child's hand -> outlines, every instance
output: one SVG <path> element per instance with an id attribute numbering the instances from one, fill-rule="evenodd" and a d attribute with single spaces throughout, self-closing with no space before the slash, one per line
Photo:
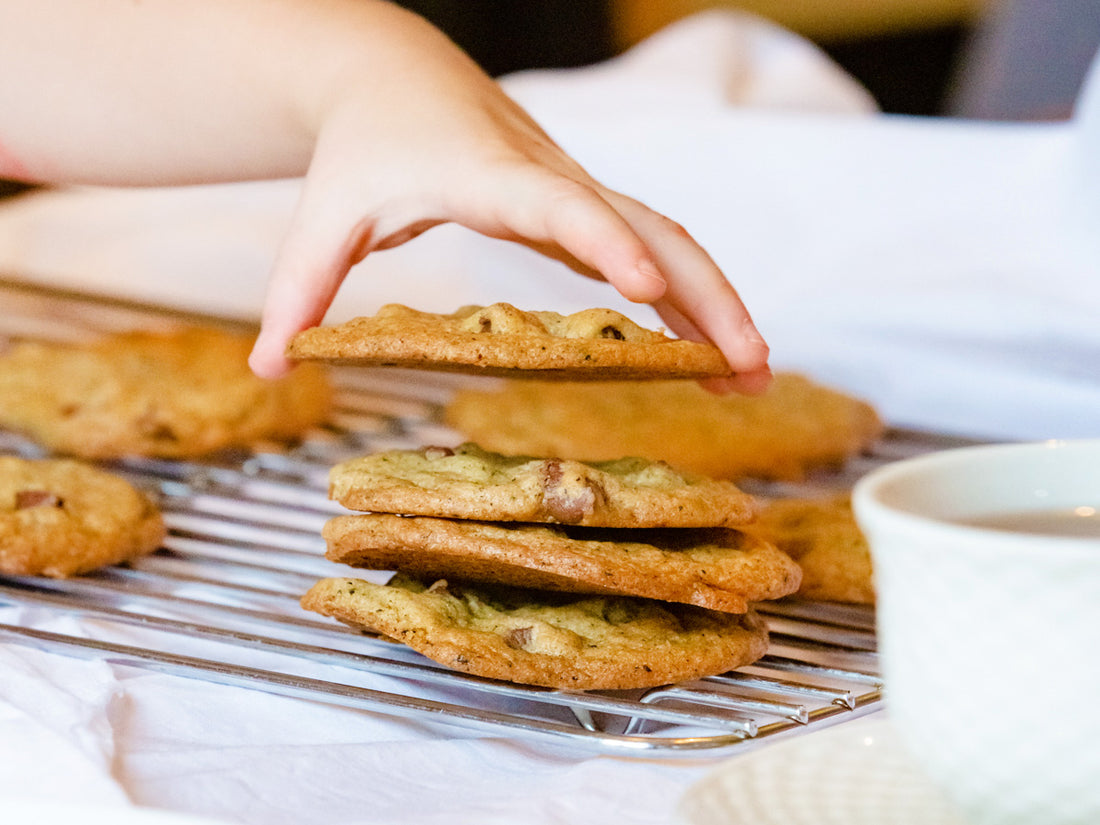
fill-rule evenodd
<path id="1" fill-rule="evenodd" d="M 306 175 L 303 194 L 273 274 L 251 366 L 262 376 L 275 376 L 289 368 L 282 351 L 292 334 L 320 322 L 350 267 L 372 251 L 400 245 L 439 223 L 454 222 L 489 236 L 516 241 L 563 260 L 584 274 L 606 279 L 629 300 L 654 303 L 671 329 L 683 337 L 708 338 L 720 347 L 738 375 L 731 384 L 750 392 L 767 384 L 767 349 L 734 290 L 703 250 L 675 223 L 589 177 L 455 45 L 422 18 L 382 0 L 161 0 L 139 3 L 128 0 L 10 0 L 0 4 L 0 73 L 18 80 L 0 84 L 0 173 L 48 183 L 169 184 Z"/>
<path id="2" fill-rule="evenodd" d="M 289 368 L 282 351 L 292 334 L 320 322 L 350 267 L 372 251 L 394 247 L 443 222 L 455 222 L 488 236 L 520 242 L 565 262 L 581 273 L 606 279 L 629 300 L 653 303 L 671 329 L 682 337 L 710 339 L 721 348 L 738 376 L 730 382 L 713 382 L 714 387 L 758 391 L 767 385 L 767 347 L 733 288 L 706 253 L 681 227 L 634 200 L 596 183 L 482 72 L 432 28 L 411 19 L 403 21 L 384 56 L 372 51 L 370 58 L 390 65 L 387 77 L 401 80 L 388 85 L 376 76 L 346 76 L 336 99 L 320 113 L 319 138 L 295 219 L 272 276 L 260 335 L 250 362 L 258 374 L 275 377 Z"/>

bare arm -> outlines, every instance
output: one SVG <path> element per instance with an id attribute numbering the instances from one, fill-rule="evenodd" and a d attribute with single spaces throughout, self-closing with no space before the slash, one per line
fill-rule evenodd
<path id="1" fill-rule="evenodd" d="M 767 385 L 767 349 L 737 294 L 705 252 L 676 224 L 636 201 L 602 186 L 575 163 L 464 54 L 421 18 L 380 0 L 0 0 L 0 76 L 13 80 L 0 84 L 0 174 L 42 181 L 114 184 L 165 184 L 307 175 L 302 198 L 275 267 L 252 363 L 258 374 L 277 375 L 288 367 L 281 351 L 291 334 L 320 322 L 349 268 L 370 252 L 404 243 L 431 227 L 450 220 L 486 235 L 521 242 L 567 262 L 580 272 L 606 279 L 630 300 L 654 303 L 672 329 L 686 337 L 711 338 L 740 375 L 731 386 L 753 392 Z"/>

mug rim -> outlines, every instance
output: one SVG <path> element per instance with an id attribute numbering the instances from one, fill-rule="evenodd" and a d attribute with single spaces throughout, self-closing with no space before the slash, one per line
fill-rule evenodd
<path id="1" fill-rule="evenodd" d="M 1016 548 L 1022 551 L 1034 551 L 1040 544 L 1049 550 L 1053 546 L 1063 553 L 1078 551 L 1095 555 L 1100 542 L 1100 537 L 1017 532 L 958 521 L 941 515 L 921 513 L 883 500 L 883 490 L 916 474 L 947 470 L 951 467 L 1018 453 L 1023 456 L 1054 451 L 1084 451 L 1097 453 L 1097 472 L 1100 476 L 1100 438 L 1052 439 L 1040 441 L 980 444 L 947 449 L 902 459 L 874 469 L 856 482 L 852 491 L 853 512 L 860 527 L 869 534 L 880 529 L 903 530 L 931 541 L 946 540 L 950 537 L 996 542 L 1000 549 Z"/>

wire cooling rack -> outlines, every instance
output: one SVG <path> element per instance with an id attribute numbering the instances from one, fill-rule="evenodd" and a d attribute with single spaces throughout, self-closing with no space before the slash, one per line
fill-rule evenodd
<path id="1" fill-rule="evenodd" d="M 67 580 L 0 577 L 0 642 L 338 705 L 443 725 L 549 738 L 592 749 L 659 756 L 730 748 L 773 735 L 804 730 L 876 710 L 882 697 L 871 608 L 790 600 L 761 606 L 773 636 L 768 654 L 756 664 L 719 676 L 644 691 L 576 692 L 515 685 L 449 671 L 394 642 L 355 631 L 301 609 L 297 600 L 318 578 L 350 572 L 324 559 L 320 527 L 342 508 L 327 499 L 327 471 L 338 460 L 383 449 L 457 443 L 459 437 L 441 423 L 441 410 L 453 389 L 477 378 L 401 371 L 336 369 L 337 407 L 330 423 L 294 446 L 225 453 L 201 462 L 133 458 L 105 464 L 157 498 L 170 531 L 160 551 L 134 563 Z M 78 340 L 121 329 L 155 328 L 182 321 L 237 323 L 0 279 L 0 346 L 17 339 Z M 808 493 L 811 487 L 845 488 L 872 466 L 947 445 L 943 438 L 893 430 L 872 454 L 856 458 L 842 471 L 796 485 L 761 487 L 760 492 Z M 39 456 L 40 449 L 16 434 L 0 430 L 0 453 Z"/>

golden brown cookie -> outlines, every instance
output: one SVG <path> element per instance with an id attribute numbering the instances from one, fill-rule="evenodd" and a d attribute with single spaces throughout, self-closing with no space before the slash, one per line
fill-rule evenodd
<path id="1" fill-rule="evenodd" d="M 0 425 L 24 432 L 55 451 L 87 458 L 110 458 L 128 454 L 177 458 L 198 456 L 227 447 L 248 446 L 264 440 L 290 440 L 326 418 L 332 393 L 323 367 L 309 364 L 281 380 L 263 381 L 252 374 L 247 364 L 252 338 L 212 328 L 188 327 L 164 334 L 140 331 L 116 334 L 84 346 L 22 342 L 0 358 Z"/>
<path id="2" fill-rule="evenodd" d="M 568 592 L 625 595 L 679 602 L 726 612 L 746 612 L 750 602 L 779 598 L 796 591 L 801 577 L 799 567 L 789 556 L 760 539 L 727 528 L 647 529 L 621 529 L 492 523 L 378 514 L 333 517 L 323 528 L 330 560 L 360 568 L 400 571 L 421 579 L 466 580 Z"/>
<path id="3" fill-rule="evenodd" d="M 165 535 L 165 527 L 159 511 L 149 499 L 122 478 L 74 460 L 64 459 L 27 460 L 9 456 L 0 456 L 0 572 L 11 575 L 40 575 L 63 578 L 136 558 L 156 550 Z"/>
<path id="4" fill-rule="evenodd" d="M 311 328 L 295 336 L 286 353 L 293 360 L 314 360 L 361 366 L 389 366 L 470 372 L 485 375 L 535 374 L 542 378 L 605 379 L 693 378 L 730 375 L 730 368 L 719 350 L 711 344 L 671 338 L 662 333 L 645 329 L 612 309 L 594 308 L 567 315 L 546 311 L 528 312 L 504 302 L 485 307 L 466 306 L 451 314 L 426 313 L 398 304 L 385 305 L 373 316 L 357 318 L 336 326 Z"/>
<path id="5" fill-rule="evenodd" d="M 591 463 L 491 453 L 469 443 L 454 448 L 430 447 L 414 450 L 393 450 L 343 462 L 330 469 L 330 497 L 352 510 L 461 519 L 573 524 L 598 527 L 699 527 L 736 526 L 752 519 L 754 500 L 731 483 L 681 473 L 662 463 L 633 458 Z"/>
<path id="6" fill-rule="evenodd" d="M 492 451 L 556 456 L 585 461 L 600 461 L 623 455 L 635 455 L 663 461 L 683 470 L 716 478 L 802 479 L 813 468 L 838 466 L 873 443 L 882 434 L 882 424 L 873 408 L 864 402 L 815 383 L 801 375 L 777 374 L 771 388 L 763 396 L 715 395 L 688 381 L 634 383 L 626 382 L 577 383 L 509 381 L 494 389 L 468 389 L 457 392 L 446 407 L 446 422 L 465 437 Z"/>
<path id="7" fill-rule="evenodd" d="M 301 600 L 305 608 L 337 619 L 349 625 L 398 640 L 446 667 L 484 677 L 564 689 L 628 689 L 650 687 L 722 673 L 753 662 L 767 652 L 767 628 L 755 613 L 733 614 L 642 599 L 584 596 L 438 580 L 430 585 L 398 574 L 385 586 L 350 578 L 328 578 L 317 583 Z"/>
<path id="8" fill-rule="evenodd" d="M 849 495 L 844 494 L 820 499 L 802 498 L 773 499 L 762 507 L 757 520 L 749 529 L 757 535 L 774 544 L 793 558 L 802 569 L 802 581 L 798 595 L 804 598 L 853 603 L 872 604 L 876 601 L 872 573 L 872 559 L 868 545 L 854 518 Z"/>

